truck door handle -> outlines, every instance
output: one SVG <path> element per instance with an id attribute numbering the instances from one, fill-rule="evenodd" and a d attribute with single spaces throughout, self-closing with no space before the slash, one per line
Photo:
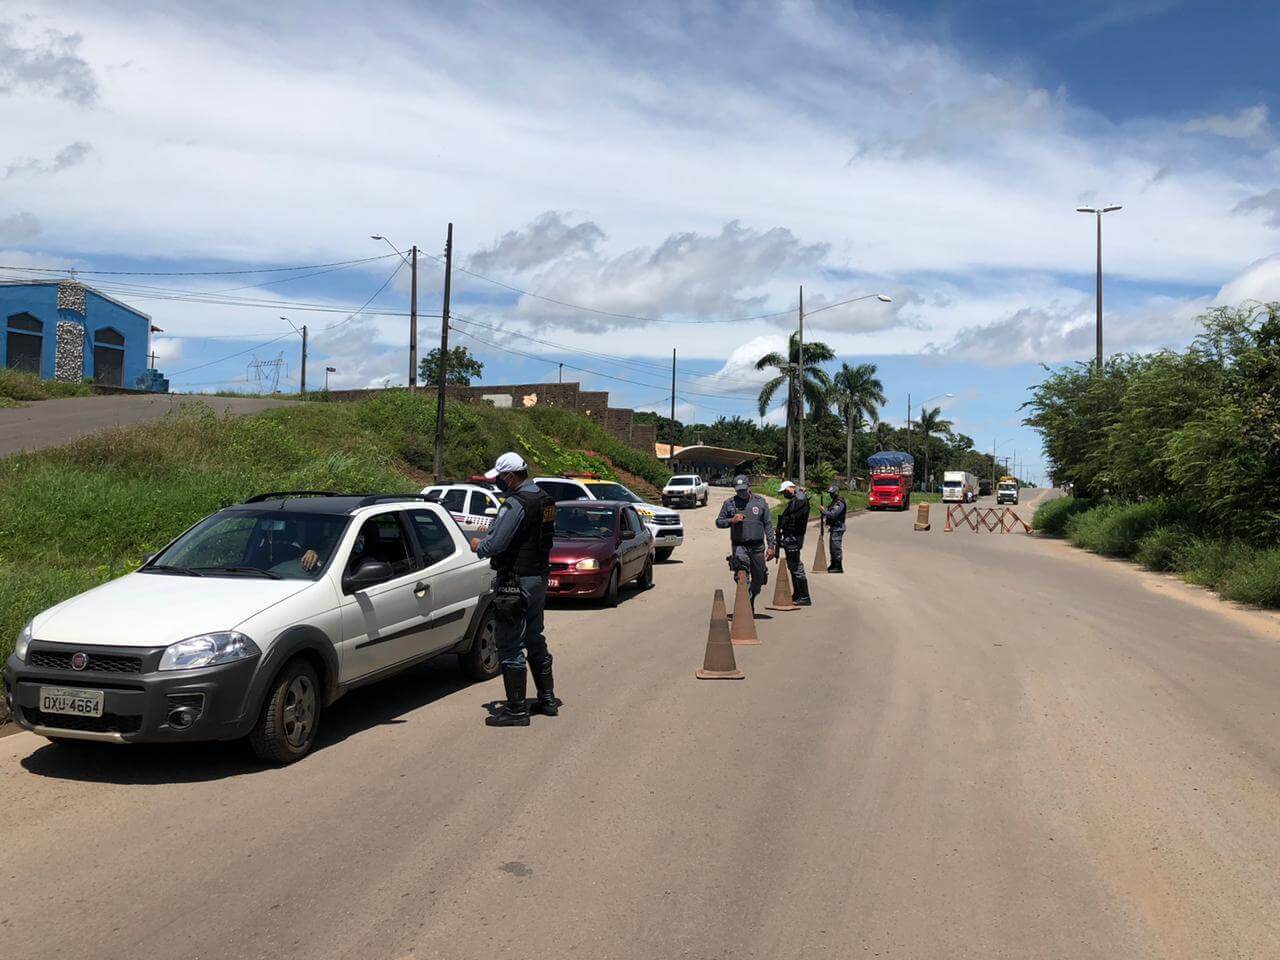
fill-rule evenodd
<path id="1" fill-rule="evenodd" d="M 429 585 L 422 581 L 420 581 L 415 584 L 414 591 L 415 596 L 420 599 L 426 596 L 429 590 Z"/>

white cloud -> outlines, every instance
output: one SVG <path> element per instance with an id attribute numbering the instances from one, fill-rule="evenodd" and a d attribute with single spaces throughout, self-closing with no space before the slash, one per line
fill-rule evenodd
<path id="1" fill-rule="evenodd" d="M 1230 139 L 1254 139 L 1262 136 L 1268 132 L 1269 113 L 1266 105 L 1261 104 L 1241 109 L 1236 114 L 1216 114 L 1194 118 L 1183 125 L 1183 130 L 1192 133 L 1207 133 Z"/>
<path id="2" fill-rule="evenodd" d="M 65 33 L 53 26 L 36 27 L 0 20 L 0 94 L 30 93 L 47 94 L 81 105 L 93 104 L 97 96 L 97 85 L 92 69 L 80 53 L 82 37 L 76 33 Z"/>
<path id="3" fill-rule="evenodd" d="M 161 336 L 153 338 L 151 345 L 152 352 L 154 353 L 156 366 L 162 369 L 173 366 L 182 360 L 184 353 L 184 342 L 174 338 Z"/>
<path id="4" fill-rule="evenodd" d="M 1225 284 L 1214 299 L 1214 304 L 1223 304 L 1236 305 L 1249 300 L 1268 302 L 1280 300 L 1280 253 L 1252 262 L 1246 269 Z"/>
<path id="5" fill-rule="evenodd" d="M 17 176 L 46 175 L 53 174 L 84 162 L 92 151 L 92 145 L 84 141 L 75 141 L 59 150 L 54 156 L 47 160 L 36 158 L 24 158 L 8 165 L 2 179 L 7 179 Z"/>
<path id="6" fill-rule="evenodd" d="M 22 243 L 35 238 L 40 233 L 41 227 L 38 218 L 28 211 L 23 211 L 7 216 L 0 217 L 0 243 Z M 15 265 L 16 260 L 25 259 L 26 255 L 20 251 L 12 251 L 5 263 Z"/>

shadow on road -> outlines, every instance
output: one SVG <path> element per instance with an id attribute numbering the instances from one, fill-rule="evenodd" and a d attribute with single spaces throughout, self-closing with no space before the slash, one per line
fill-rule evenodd
<path id="1" fill-rule="evenodd" d="M 20 761 L 24 769 L 37 776 L 77 781 L 135 785 L 202 782 L 262 772 L 273 768 L 257 760 L 245 741 L 122 745 L 90 743 L 45 744 Z M 475 685 L 461 674 L 453 657 L 443 656 L 376 684 L 353 691 L 328 708 L 322 716 L 314 752 L 319 752 L 361 732 L 378 725 L 406 723 L 403 715 Z"/>

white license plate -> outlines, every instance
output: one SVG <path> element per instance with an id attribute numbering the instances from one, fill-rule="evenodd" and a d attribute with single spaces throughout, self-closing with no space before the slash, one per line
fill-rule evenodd
<path id="1" fill-rule="evenodd" d="M 549 588 L 557 588 L 560 586 L 560 582 L 558 578 L 548 578 L 548 584 Z"/>
<path id="2" fill-rule="evenodd" d="M 93 717 L 102 717 L 104 696 L 102 691 L 75 688 L 47 687 L 41 686 L 39 692 L 40 710 L 45 713 Z"/>

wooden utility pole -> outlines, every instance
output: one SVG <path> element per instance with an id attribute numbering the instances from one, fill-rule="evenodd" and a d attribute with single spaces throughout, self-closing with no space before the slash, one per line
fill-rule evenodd
<path id="1" fill-rule="evenodd" d="M 798 405 L 797 438 L 799 467 L 798 482 L 801 489 L 805 487 L 806 464 L 805 459 L 804 433 L 805 392 L 803 348 L 804 350 L 803 327 L 803 287 L 801 284 L 799 292 L 799 327 L 797 369 L 798 385 Z"/>
<path id="2" fill-rule="evenodd" d="M 417 334 L 418 330 L 417 319 L 417 259 L 418 249 L 415 244 L 411 249 L 411 306 L 409 346 L 409 373 L 408 386 L 411 393 L 416 392 L 417 380 Z"/>
<path id="3" fill-rule="evenodd" d="M 306 324 L 303 324 L 301 330 L 302 343 L 301 358 L 300 383 L 300 394 L 305 395 L 307 390 L 306 385 L 307 356 L 308 350 L 308 329 Z"/>
<path id="4" fill-rule="evenodd" d="M 436 483 L 440 482 L 443 476 L 443 452 L 445 429 L 445 401 L 447 377 L 448 340 L 450 300 L 453 224 L 449 222 L 447 229 L 445 256 L 445 268 L 441 325 L 441 340 L 438 370 L 438 390 L 436 416 L 436 430 L 433 473 Z"/>

